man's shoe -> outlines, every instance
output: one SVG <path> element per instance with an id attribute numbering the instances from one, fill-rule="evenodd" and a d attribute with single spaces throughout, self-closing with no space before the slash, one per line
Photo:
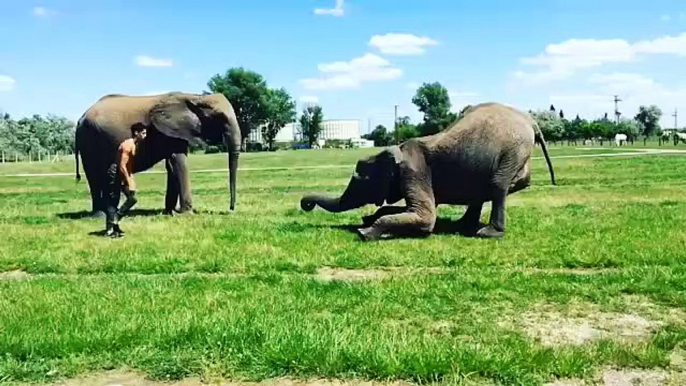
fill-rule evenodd
<path id="1" fill-rule="evenodd" d="M 114 232 L 116 233 L 118 237 L 122 237 L 126 234 L 125 233 L 119 226 L 119 224 L 114 224 Z"/>

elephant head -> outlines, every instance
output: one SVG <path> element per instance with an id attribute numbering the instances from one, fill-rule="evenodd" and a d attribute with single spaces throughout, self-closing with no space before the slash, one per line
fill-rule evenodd
<path id="1" fill-rule="evenodd" d="M 233 108 L 225 96 L 217 93 L 204 95 L 177 93 L 169 93 L 161 96 L 149 111 L 149 119 L 154 129 L 165 136 L 190 142 L 194 138 L 201 138 L 208 143 L 224 142 L 228 150 L 228 171 L 230 194 L 230 210 L 234 210 L 236 195 L 236 175 L 241 142 L 241 131 Z"/>
<path id="2" fill-rule="evenodd" d="M 340 212 L 355 209 L 368 204 L 383 205 L 384 201 L 388 203 L 398 202 L 402 197 L 400 178 L 400 165 L 403 156 L 400 146 L 392 146 L 372 156 L 361 159 L 357 162 L 355 171 L 342 195 L 335 198 L 313 195 L 304 196 L 301 200 L 301 208 L 306 211 L 312 211 L 316 205 L 330 212 Z"/>

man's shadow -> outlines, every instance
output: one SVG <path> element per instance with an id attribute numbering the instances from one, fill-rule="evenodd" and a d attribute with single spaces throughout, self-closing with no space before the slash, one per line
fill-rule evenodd
<path id="1" fill-rule="evenodd" d="M 126 213 L 126 217 L 144 217 L 162 215 L 164 211 L 161 209 L 133 209 Z M 59 213 L 55 216 L 62 219 L 76 220 L 93 218 L 92 216 L 92 212 L 83 210 L 84 211 L 72 212 Z M 104 213 L 102 216 L 95 218 L 96 219 L 105 219 Z"/>

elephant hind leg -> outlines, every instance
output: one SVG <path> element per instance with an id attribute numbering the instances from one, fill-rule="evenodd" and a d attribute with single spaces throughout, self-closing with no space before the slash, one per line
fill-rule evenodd
<path id="1" fill-rule="evenodd" d="M 467 236 L 474 236 L 481 227 L 481 223 L 480 220 L 483 207 L 483 202 L 471 203 L 473 204 L 468 205 L 467 209 L 464 214 L 457 222 L 457 229 L 460 234 Z"/>
<path id="2" fill-rule="evenodd" d="M 476 234 L 477 237 L 486 238 L 503 238 L 505 231 L 505 205 L 507 194 L 507 190 L 501 189 L 493 193 L 492 206 L 488 225 L 480 229 Z"/>
<path id="3" fill-rule="evenodd" d="M 107 197 L 105 195 L 105 179 L 102 177 L 106 170 L 99 170 L 98 165 L 93 163 L 97 160 L 92 159 L 88 159 L 84 163 L 84 170 L 88 184 L 90 193 L 92 206 L 91 213 L 91 218 L 104 218 L 107 205 L 106 204 Z"/>
<path id="4" fill-rule="evenodd" d="M 510 185 L 508 189 L 508 194 L 512 194 L 525 189 L 529 187 L 531 182 L 530 163 L 531 162 L 527 162 L 518 172 L 515 176 Z"/>

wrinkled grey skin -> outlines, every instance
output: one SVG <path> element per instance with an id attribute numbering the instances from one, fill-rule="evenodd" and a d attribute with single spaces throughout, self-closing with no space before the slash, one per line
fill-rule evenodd
<path id="1" fill-rule="evenodd" d="M 75 137 L 76 178 L 80 181 L 79 165 L 80 152 L 92 199 L 92 217 L 103 217 L 107 206 L 108 190 L 106 176 L 107 167 L 115 161 L 118 146 L 124 140 L 131 137 L 131 127 L 143 125 L 147 128 L 147 137 L 139 144 L 135 165 L 135 173 L 147 170 L 160 161 L 165 160 L 167 175 L 167 184 L 165 202 L 165 214 L 172 214 L 179 200 L 181 213 L 192 211 L 191 189 L 187 161 L 190 140 L 198 137 L 212 143 L 225 141 L 228 151 L 230 202 L 230 210 L 234 210 L 236 195 L 236 176 L 241 140 L 241 134 L 233 108 L 223 94 L 201 95 L 176 92 L 150 96 L 132 96 L 113 94 L 102 97 L 86 111 L 77 123 Z"/>
<path id="2" fill-rule="evenodd" d="M 465 111 L 463 118 L 441 133 L 409 140 L 399 146 L 392 146 L 373 156 L 358 161 L 355 171 L 346 189 L 340 197 L 332 198 L 309 194 L 301 199 L 301 209 L 311 211 L 317 206 L 331 212 L 349 211 L 371 203 L 381 207 L 372 215 L 363 217 L 364 227 L 357 230 L 362 240 L 375 240 L 387 233 L 398 235 L 431 234 L 436 222 L 436 207 L 441 204 L 464 205 L 468 207 L 458 224 L 465 233 L 485 238 L 501 238 L 505 231 L 505 208 L 506 196 L 526 188 L 530 185 L 531 157 L 536 142 L 541 144 L 550 172 L 552 184 L 556 184 L 545 141 L 534 119 L 528 114 L 507 106 L 495 103 L 482 103 Z M 479 222 L 483 204 L 489 201 L 493 203 L 489 223 L 484 225 Z M 407 206 L 381 206 L 385 203 L 393 204 L 404 199 Z"/>

